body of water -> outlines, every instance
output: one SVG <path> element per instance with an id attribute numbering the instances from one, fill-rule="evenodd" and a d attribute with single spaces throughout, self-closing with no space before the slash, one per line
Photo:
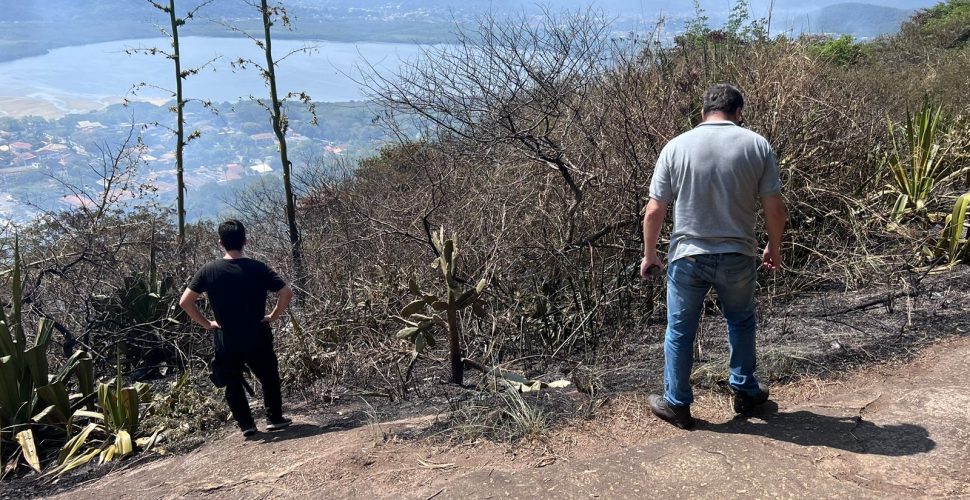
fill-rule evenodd
<path id="1" fill-rule="evenodd" d="M 0 115 L 21 116 L 32 114 L 51 117 L 69 112 L 88 111 L 128 98 L 157 101 L 171 99 L 171 93 L 165 90 L 174 88 L 172 62 L 162 55 L 128 54 L 127 50 L 153 48 L 170 50 L 170 39 L 153 38 L 102 43 L 54 49 L 45 55 L 0 63 Z M 366 96 L 359 84 L 360 68 L 372 66 L 382 72 L 395 71 L 404 60 L 412 60 L 420 55 L 422 49 L 419 45 L 384 43 L 346 43 L 322 41 L 273 40 L 274 55 L 280 62 L 277 73 L 280 94 L 305 91 L 316 101 L 345 101 L 362 99 Z M 184 93 L 187 98 L 234 102 L 251 96 L 264 97 L 269 95 L 257 68 L 233 69 L 230 62 L 248 58 L 265 65 L 265 57 L 250 39 L 240 38 L 186 37 L 181 39 L 182 70 L 209 64 L 204 70 L 184 81 Z M 149 84 L 132 95 L 132 88 L 141 83 Z M 311 47 L 310 52 L 298 52 L 303 47 Z"/>

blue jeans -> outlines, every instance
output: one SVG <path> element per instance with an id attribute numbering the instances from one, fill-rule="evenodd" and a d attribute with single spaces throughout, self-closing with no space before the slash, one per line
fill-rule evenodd
<path id="1" fill-rule="evenodd" d="M 717 292 L 727 324 L 729 347 L 730 386 L 737 391 L 755 395 L 758 391 L 758 382 L 754 375 L 756 366 L 755 333 L 757 323 L 754 300 L 757 272 L 757 262 L 754 257 L 735 253 L 690 256 L 678 259 L 668 266 L 667 275 L 668 280 L 667 291 L 668 324 L 665 336 L 665 399 L 669 404 L 677 406 L 690 405 L 694 399 L 689 379 L 693 364 L 693 346 L 705 297 L 712 286 Z"/>

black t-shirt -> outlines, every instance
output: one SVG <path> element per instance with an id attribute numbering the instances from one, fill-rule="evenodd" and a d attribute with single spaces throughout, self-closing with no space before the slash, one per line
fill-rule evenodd
<path id="1" fill-rule="evenodd" d="M 216 320 L 222 328 L 226 343 L 241 347 L 252 344 L 258 339 L 259 333 L 267 330 L 262 322 L 265 315 L 268 291 L 278 292 L 287 284 L 265 264 L 257 260 L 246 258 L 239 259 L 218 259 L 210 262 L 197 272 L 187 287 L 197 293 L 207 293 Z"/>

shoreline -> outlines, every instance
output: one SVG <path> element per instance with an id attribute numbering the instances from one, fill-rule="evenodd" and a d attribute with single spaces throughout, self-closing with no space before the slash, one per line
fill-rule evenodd
<path id="1" fill-rule="evenodd" d="M 21 119 L 29 117 L 39 117 L 48 120 L 56 120 L 72 114 L 84 114 L 103 110 L 113 105 L 123 103 L 123 99 L 119 97 L 107 97 L 92 99 L 74 96 L 53 96 L 63 104 L 58 104 L 49 98 L 22 96 L 0 96 L 0 117 L 7 117 L 17 119 Z M 138 102 L 148 102 L 157 106 L 164 104 L 157 99 L 139 99 Z"/>

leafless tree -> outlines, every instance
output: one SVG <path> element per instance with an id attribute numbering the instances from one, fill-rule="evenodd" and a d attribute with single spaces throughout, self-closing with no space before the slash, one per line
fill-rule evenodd
<path id="1" fill-rule="evenodd" d="M 460 145 L 455 151 L 472 158 L 480 159 L 494 155 L 497 148 L 509 147 L 525 160 L 555 172 L 568 191 L 561 242 L 567 247 L 577 241 L 576 215 L 584 202 L 586 186 L 596 181 L 595 165 L 604 151 L 601 133 L 604 114 L 589 108 L 588 102 L 601 79 L 610 56 L 608 25 L 596 12 L 588 11 L 579 15 L 559 16 L 546 12 L 539 23 L 523 15 L 510 21 L 483 17 L 473 32 L 458 30 L 456 44 L 426 48 L 422 58 L 404 63 L 398 74 L 388 76 L 376 71 L 365 72 L 364 83 L 374 97 L 395 114 L 417 117 L 435 124 L 437 137 L 442 143 Z"/>

